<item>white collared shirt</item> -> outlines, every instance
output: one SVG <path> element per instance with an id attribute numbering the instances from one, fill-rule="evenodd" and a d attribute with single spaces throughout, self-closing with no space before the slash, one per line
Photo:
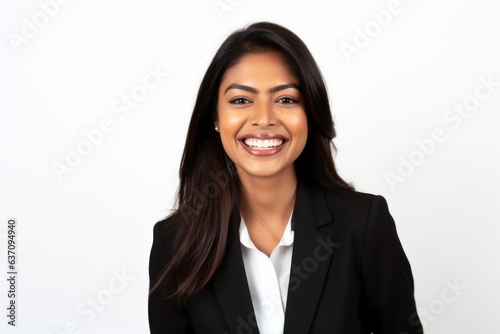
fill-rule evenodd
<path id="1" fill-rule="evenodd" d="M 269 257 L 258 249 L 251 240 L 245 223 L 242 216 L 239 231 L 243 260 L 253 306 L 260 334 L 270 334 L 283 333 L 288 289 L 290 275 L 293 246 L 294 234 L 291 228 L 291 216 L 280 241 Z"/>

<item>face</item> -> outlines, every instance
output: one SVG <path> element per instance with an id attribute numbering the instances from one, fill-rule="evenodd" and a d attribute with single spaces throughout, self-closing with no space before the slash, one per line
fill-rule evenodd
<path id="1" fill-rule="evenodd" d="M 294 162 L 303 150 L 307 140 L 308 130 L 307 120 L 298 79 L 289 69 L 283 58 L 280 54 L 271 52 L 246 55 L 225 73 L 218 91 L 218 116 L 217 125 L 225 152 L 234 163 L 240 177 L 270 177 L 285 173 L 294 173 Z"/>

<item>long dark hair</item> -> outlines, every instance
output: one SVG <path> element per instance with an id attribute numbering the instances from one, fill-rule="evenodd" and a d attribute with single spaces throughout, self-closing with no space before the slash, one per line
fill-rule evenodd
<path id="1" fill-rule="evenodd" d="M 259 22 L 234 32 L 224 41 L 215 55 L 204 76 L 200 86 L 189 126 L 180 168 L 180 184 L 177 196 L 177 210 L 165 220 L 167 228 L 174 228 L 175 237 L 170 246 L 171 256 L 169 263 L 151 288 L 150 294 L 167 281 L 175 281 L 176 285 L 171 294 L 184 302 L 192 295 L 205 286 L 219 266 L 226 249 L 230 216 L 233 208 L 237 203 L 239 182 L 233 164 L 224 152 L 219 134 L 214 129 L 214 123 L 217 119 L 218 90 L 224 74 L 246 54 L 274 51 L 283 55 L 293 73 L 297 76 L 303 97 L 310 131 L 304 150 L 295 162 L 295 168 L 298 179 L 315 183 L 326 189 L 351 191 L 355 189 L 343 180 L 337 173 L 333 158 L 334 147 L 332 141 L 336 135 L 324 80 L 314 59 L 302 40 L 291 31 L 279 25 L 267 22 Z"/>

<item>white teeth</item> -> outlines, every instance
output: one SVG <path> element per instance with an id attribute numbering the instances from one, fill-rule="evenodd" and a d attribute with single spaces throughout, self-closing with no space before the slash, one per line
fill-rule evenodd
<path id="1" fill-rule="evenodd" d="M 251 147 L 258 148 L 268 148 L 280 146 L 283 142 L 283 139 L 276 138 L 274 139 L 267 139 L 263 140 L 254 138 L 248 138 L 244 140 L 244 141 L 246 145 Z"/>

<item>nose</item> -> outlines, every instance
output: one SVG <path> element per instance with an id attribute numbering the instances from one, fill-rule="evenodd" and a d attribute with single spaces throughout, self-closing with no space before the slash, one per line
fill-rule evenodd
<path id="1" fill-rule="evenodd" d="M 257 103 L 256 105 L 250 121 L 251 121 L 252 126 L 266 128 L 266 127 L 275 126 L 277 122 L 277 118 L 273 109 L 272 103 L 263 102 L 261 103 Z"/>

